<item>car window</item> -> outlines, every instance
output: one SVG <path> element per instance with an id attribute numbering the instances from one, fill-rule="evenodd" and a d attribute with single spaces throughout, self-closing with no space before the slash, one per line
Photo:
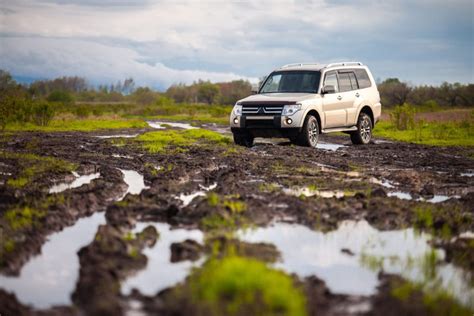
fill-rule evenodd
<path id="1" fill-rule="evenodd" d="M 280 84 L 280 83 L 282 76 L 281 74 L 277 74 L 272 76 L 265 82 L 265 85 L 262 90 L 263 90 L 262 93 L 268 92 L 271 91 L 278 91 Z"/>
<path id="2" fill-rule="evenodd" d="M 281 72 L 275 72 L 271 74 L 265 82 L 263 86 L 259 93 L 317 93 L 317 89 L 319 85 L 320 77 L 320 71 L 283 71 Z"/>
<path id="3" fill-rule="evenodd" d="M 337 77 L 336 72 L 328 72 L 330 73 L 326 73 L 324 84 L 324 86 L 330 85 L 334 86 L 335 90 L 335 92 L 338 92 L 339 90 Z"/>
<path id="4" fill-rule="evenodd" d="M 370 87 L 372 85 L 368 75 L 365 69 L 354 69 L 355 75 L 356 75 L 359 87 L 359 89 L 362 89 Z"/>
<path id="5" fill-rule="evenodd" d="M 352 87 L 350 77 L 350 73 L 344 72 L 346 73 L 340 73 L 338 74 L 339 82 L 339 91 L 342 92 L 351 91 L 352 89 Z"/>
<path id="6" fill-rule="evenodd" d="M 349 76 L 351 83 L 352 90 L 357 90 L 358 88 L 359 90 L 358 85 L 355 74 L 352 71 L 351 73 L 350 71 Z"/>

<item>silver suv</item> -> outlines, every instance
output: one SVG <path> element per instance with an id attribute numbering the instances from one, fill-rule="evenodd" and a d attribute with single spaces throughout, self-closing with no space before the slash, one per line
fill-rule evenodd
<path id="1" fill-rule="evenodd" d="M 256 93 L 237 102 L 234 107 L 230 116 L 230 124 L 235 143 L 244 146 L 252 146 L 255 137 L 282 137 L 289 138 L 292 143 L 312 147 L 316 147 L 320 133 L 339 132 L 349 133 L 353 144 L 366 144 L 370 142 L 372 135 L 372 131 L 381 114 L 380 96 L 372 75 L 367 66 L 359 62 L 343 62 L 324 65 L 318 64 L 292 64 L 284 66 L 274 71 L 265 79 Z"/>

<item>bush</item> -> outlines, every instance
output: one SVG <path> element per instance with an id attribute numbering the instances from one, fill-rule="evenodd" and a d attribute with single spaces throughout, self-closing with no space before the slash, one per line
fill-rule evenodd
<path id="1" fill-rule="evenodd" d="M 32 106 L 34 123 L 37 125 L 42 126 L 47 126 L 55 115 L 55 111 L 54 106 L 48 103 L 49 102 L 39 101 L 41 102 L 37 102 L 33 103 L 33 108 Z"/>
<path id="2" fill-rule="evenodd" d="M 52 94 L 51 92 L 47 98 L 47 101 L 52 102 L 56 102 L 64 104 L 70 104 L 74 103 L 74 99 L 72 95 L 69 93 L 65 91 L 53 91 Z"/>
<path id="3" fill-rule="evenodd" d="M 392 124 L 394 125 L 397 130 L 406 130 L 415 128 L 415 123 L 414 119 L 415 115 L 415 109 L 409 104 L 405 103 L 405 104 L 397 106 L 394 109 L 390 114 Z"/>
<path id="4" fill-rule="evenodd" d="M 91 108 L 89 106 L 83 105 L 79 105 L 81 106 L 77 106 L 74 110 L 74 114 L 81 118 L 85 118 L 89 116 L 92 112 Z"/>

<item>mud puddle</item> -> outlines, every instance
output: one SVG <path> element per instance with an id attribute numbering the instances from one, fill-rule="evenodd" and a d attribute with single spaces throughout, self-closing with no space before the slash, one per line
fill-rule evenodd
<path id="1" fill-rule="evenodd" d="M 95 136 L 96 138 L 103 139 L 120 138 L 134 138 L 141 134 L 117 134 L 115 135 L 107 135 Z"/>
<path id="2" fill-rule="evenodd" d="M 420 233 L 411 228 L 391 231 L 380 231 L 372 227 L 365 221 L 342 221 L 337 230 L 326 233 L 311 230 L 304 226 L 285 223 L 275 223 L 269 227 L 252 230 L 242 230 L 237 233 L 241 240 L 249 242 L 265 242 L 274 244 L 281 253 L 282 260 L 274 266 L 302 277 L 314 275 L 325 281 L 329 289 L 334 293 L 356 295 L 372 295 L 376 293 L 379 284 L 378 275 L 380 271 L 397 274 L 415 282 L 423 282 L 427 288 L 438 285 L 467 306 L 474 307 L 474 290 L 469 284 L 467 273 L 451 264 L 445 264 L 436 265 L 429 259 L 443 260 L 445 256 L 444 251 L 432 248 L 429 244 L 431 238 L 430 234 Z"/>
<path id="3" fill-rule="evenodd" d="M 83 185 L 88 184 L 95 179 L 97 179 L 100 177 L 100 173 L 95 173 L 81 176 L 77 173 L 76 172 L 72 172 L 75 178 L 72 182 L 68 183 L 66 182 L 53 185 L 49 190 L 49 193 L 58 193 L 71 189 L 80 187 Z"/>
<path id="4" fill-rule="evenodd" d="M 204 238 L 203 234 L 200 230 L 172 229 L 169 224 L 163 223 L 149 222 L 151 223 L 138 223 L 134 231 L 136 233 L 141 231 L 146 227 L 150 225 L 154 226 L 159 233 L 159 238 L 155 245 L 150 248 L 146 248 L 143 252 L 148 258 L 147 267 L 133 276 L 128 278 L 122 285 L 121 291 L 124 295 L 128 295 L 135 288 L 145 295 L 153 295 L 166 288 L 171 287 L 184 280 L 193 266 L 198 266 L 203 263 L 204 259 L 200 259 L 196 262 L 186 261 L 171 263 L 171 251 L 170 247 L 172 243 L 182 242 L 189 239 L 202 243 Z"/>
<path id="5" fill-rule="evenodd" d="M 141 193 L 143 189 L 144 190 L 148 189 L 149 187 L 145 185 L 143 175 L 133 170 L 128 170 L 118 169 L 123 173 L 124 177 L 124 182 L 129 186 L 124 194 L 119 200 L 123 200 L 126 196 L 128 194 L 136 195 Z"/>
<path id="6" fill-rule="evenodd" d="M 198 185 L 202 190 L 194 192 L 190 194 L 183 194 L 183 193 L 178 197 L 175 198 L 180 199 L 183 205 L 183 206 L 187 206 L 196 198 L 200 196 L 206 196 L 206 192 L 214 190 L 217 186 L 217 182 L 207 187 L 202 185 Z"/>
<path id="7" fill-rule="evenodd" d="M 56 305 L 69 305 L 71 302 L 70 296 L 74 290 L 79 273 L 79 260 L 77 252 L 92 241 L 99 226 L 105 224 L 105 213 L 96 213 L 89 217 L 79 219 L 74 226 L 69 227 L 60 232 L 52 234 L 49 239 L 41 248 L 41 255 L 35 257 L 25 264 L 20 273 L 20 277 L 14 277 L 0 276 L 0 282 L 1 288 L 14 293 L 21 302 L 25 304 L 30 304 L 37 308 L 46 308 Z"/>
<path id="8" fill-rule="evenodd" d="M 344 191 L 336 190 L 315 190 L 308 187 L 292 187 L 290 188 L 284 188 L 283 191 L 285 194 L 295 196 L 297 197 L 302 196 L 310 197 L 313 196 L 317 196 L 325 198 L 341 198 L 348 195 Z"/>
<path id="9" fill-rule="evenodd" d="M 344 145 L 332 143 L 318 142 L 317 146 L 316 147 L 317 149 L 321 149 L 331 151 L 335 151 L 341 148 L 347 147 L 348 146 Z"/>
<path id="10" fill-rule="evenodd" d="M 435 203 L 440 203 L 448 200 L 454 198 L 454 199 L 458 199 L 461 197 L 457 195 L 452 196 L 442 195 L 433 195 L 433 197 L 429 198 L 422 198 L 424 197 L 414 198 L 410 193 L 399 191 L 395 191 L 393 192 L 389 192 L 388 191 L 387 196 L 391 197 L 395 197 L 401 199 L 408 200 L 412 200 L 424 202 Z"/>
<path id="11" fill-rule="evenodd" d="M 174 122 L 160 121 L 147 121 L 147 124 L 151 127 L 157 129 L 166 129 L 167 126 L 183 129 L 196 129 L 198 128 L 190 125 L 191 124 L 185 123 Z"/>

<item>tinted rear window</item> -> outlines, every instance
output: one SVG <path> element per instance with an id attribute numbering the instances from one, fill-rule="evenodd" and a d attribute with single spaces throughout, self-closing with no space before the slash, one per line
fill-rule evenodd
<path id="1" fill-rule="evenodd" d="M 365 69 L 354 69 L 355 75 L 356 75 L 359 87 L 359 89 L 362 89 L 367 88 L 371 86 L 371 82 L 367 73 Z"/>

